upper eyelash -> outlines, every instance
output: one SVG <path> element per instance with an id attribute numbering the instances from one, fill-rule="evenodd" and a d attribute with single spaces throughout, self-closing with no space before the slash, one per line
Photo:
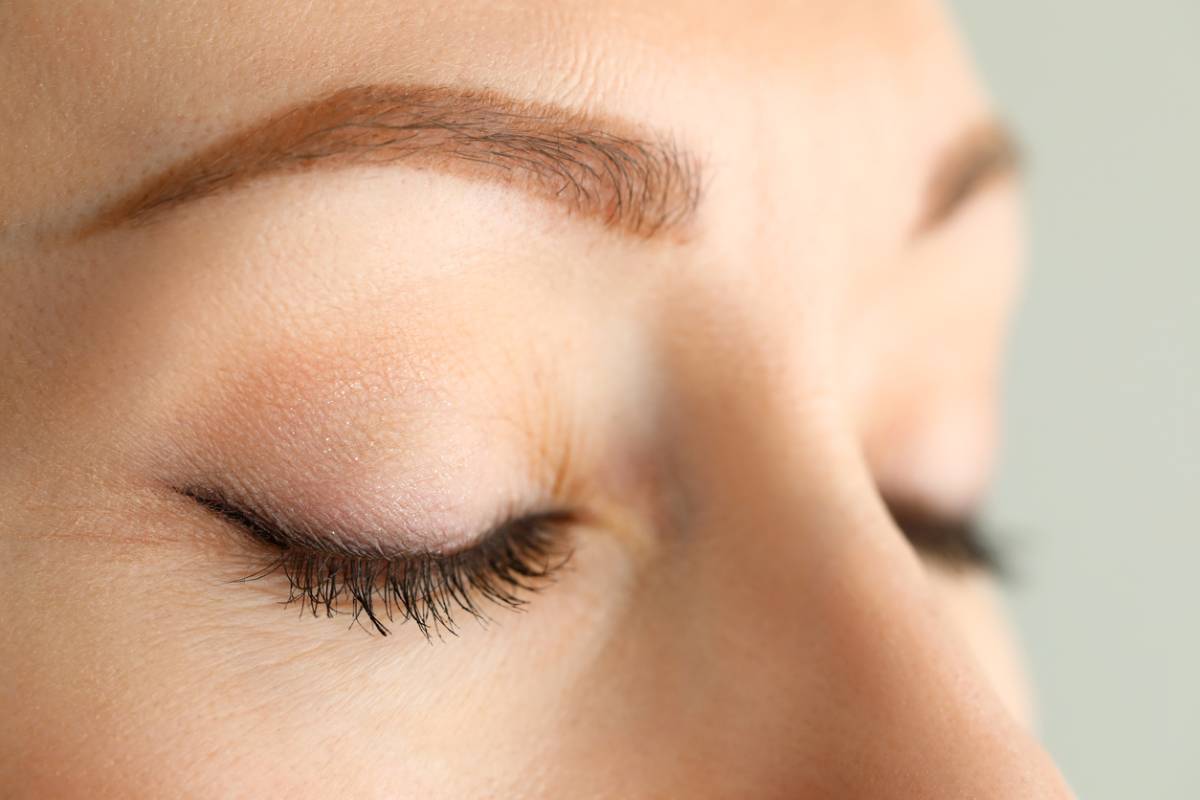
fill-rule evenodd
<path id="1" fill-rule="evenodd" d="M 972 516 L 947 517 L 910 502 L 887 499 L 888 510 L 894 522 L 910 543 L 917 551 L 952 567 L 981 569 L 1003 578 L 1011 577 L 1011 569 L 1005 555 Z"/>
<path id="2" fill-rule="evenodd" d="M 281 572 L 290 584 L 285 606 L 296 603 L 316 616 L 322 611 L 330 618 L 341 612 L 345 602 L 353 621 L 361 623 L 364 617 L 374 630 L 385 636 L 391 633 L 387 623 L 413 622 L 428 640 L 443 631 L 456 635 L 455 608 L 481 621 L 489 620 L 483 601 L 518 610 L 529 601 L 523 595 L 543 589 L 573 554 L 565 544 L 565 529 L 573 520 L 573 515 L 561 510 L 514 516 L 493 527 L 470 548 L 448 554 L 425 551 L 396 556 L 312 543 L 291 534 L 264 516 L 239 507 L 217 492 L 190 488 L 181 492 L 247 531 L 257 541 L 279 550 L 274 560 L 241 580 L 253 582 Z"/>
<path id="3" fill-rule="evenodd" d="M 521 594 L 539 591 L 571 557 L 571 550 L 564 547 L 564 529 L 575 519 L 570 512 L 554 511 L 514 516 L 494 527 L 471 548 L 448 554 L 424 551 L 394 556 L 320 542 L 289 532 L 265 516 L 236 505 L 220 492 L 192 487 L 178 491 L 243 529 L 260 543 L 277 549 L 277 555 L 269 564 L 242 579 L 252 582 L 282 571 L 290 587 L 284 605 L 298 603 L 316 616 L 322 609 L 330 618 L 340 612 L 343 601 L 349 601 L 352 620 L 360 623 L 363 616 L 382 636 L 390 633 L 387 623 L 412 621 L 428 640 L 444 631 L 456 635 L 455 607 L 481 621 L 489 619 L 481 600 L 518 610 L 529 601 Z M 971 518 L 947 519 L 907 502 L 888 500 L 889 514 L 916 550 L 954 567 L 980 568 L 1005 578 L 1009 573 L 1007 561 Z"/>

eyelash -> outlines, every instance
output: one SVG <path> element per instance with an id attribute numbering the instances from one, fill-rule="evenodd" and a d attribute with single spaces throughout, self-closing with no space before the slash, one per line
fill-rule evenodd
<path id="1" fill-rule="evenodd" d="M 974 517 L 945 517 L 915 504 L 898 501 L 888 501 L 888 510 L 897 526 L 909 542 L 919 553 L 928 556 L 949 567 L 959 569 L 978 569 L 1001 578 L 1011 577 L 1012 571 L 1005 553 Z"/>
<path id="2" fill-rule="evenodd" d="M 561 510 L 514 516 L 494 527 L 472 547 L 449 554 L 422 552 L 398 556 L 298 543 L 305 540 L 257 513 L 239 507 L 219 492 L 190 488 L 180 492 L 248 533 L 258 543 L 276 550 L 276 557 L 266 566 L 240 580 L 248 583 L 282 573 L 290 587 L 284 605 L 298 604 L 315 615 L 337 616 L 347 601 L 353 622 L 365 620 L 383 637 L 391 633 L 387 623 L 413 622 L 428 640 L 444 632 L 457 635 L 456 609 L 482 622 L 490 621 L 484 602 L 520 611 L 528 602 L 524 595 L 542 590 L 573 555 L 564 540 L 574 515 Z M 1009 572 L 1006 560 L 971 520 L 945 520 L 904 502 L 888 502 L 891 515 L 913 547 L 951 567 L 982 569 L 1003 577 Z"/>
<path id="3" fill-rule="evenodd" d="M 278 551 L 270 564 L 241 579 L 247 583 L 282 573 L 289 587 L 285 605 L 299 604 L 302 610 L 333 617 L 343 612 L 345 604 L 353 621 L 362 624 L 363 620 L 384 637 L 390 633 L 388 623 L 413 622 L 428 640 L 445 632 L 457 636 L 456 613 L 464 612 L 484 624 L 490 620 L 485 604 L 489 603 L 520 611 L 528 602 L 526 595 L 544 589 L 573 555 L 565 539 L 573 517 L 569 512 L 555 511 L 514 516 L 494 527 L 472 547 L 452 553 L 419 552 L 398 556 L 299 543 L 304 538 L 288 533 L 263 516 L 238 507 L 219 494 L 190 488 L 182 492 L 213 512 L 241 527 L 258 543 Z"/>

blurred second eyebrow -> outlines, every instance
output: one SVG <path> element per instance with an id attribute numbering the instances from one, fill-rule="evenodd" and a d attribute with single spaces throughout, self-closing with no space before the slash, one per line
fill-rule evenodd
<path id="1" fill-rule="evenodd" d="M 931 230 L 947 220 L 991 181 L 1018 173 L 1022 164 L 1021 149 L 1011 132 L 998 122 L 988 121 L 968 128 L 943 154 L 935 165 L 926 193 L 924 208 L 916 227 L 917 235 Z"/>

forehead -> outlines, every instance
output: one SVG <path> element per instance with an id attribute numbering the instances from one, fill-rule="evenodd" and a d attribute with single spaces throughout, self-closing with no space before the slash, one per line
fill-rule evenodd
<path id="1" fill-rule="evenodd" d="M 806 0 L 788 3 L 614 2 L 610 3 L 361 2 L 300 7 L 267 2 L 171 4 L 122 2 L 8 5 L 7 46 L 1 49 L 5 138 L 17 144 L 0 157 L 9 180 L 0 191 L 0 208 L 12 231 L 65 228 L 147 176 L 231 131 L 307 97 L 362 83 L 460 86 L 634 121 L 677 136 L 708 160 L 718 195 L 716 211 L 745 216 L 760 205 L 787 206 L 799 214 L 844 209 L 860 218 L 905 216 L 929 160 L 984 105 L 936 3 L 925 0 Z"/>

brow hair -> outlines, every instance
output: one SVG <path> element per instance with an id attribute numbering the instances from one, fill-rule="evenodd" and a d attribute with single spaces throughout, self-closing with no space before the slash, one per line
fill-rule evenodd
<path id="1" fill-rule="evenodd" d="M 963 131 L 959 136 L 941 155 L 935 165 L 926 193 L 924 210 L 918 221 L 915 232 L 919 234 L 933 230 L 945 222 L 992 181 L 1019 173 L 1022 166 L 1022 149 L 1011 131 L 998 121 L 989 119 L 977 123 Z"/>
<path id="2" fill-rule="evenodd" d="M 687 226 L 700 204 L 702 184 L 698 159 L 666 136 L 642 132 L 627 123 L 584 116 L 554 106 L 514 102 L 495 93 L 447 87 L 355 86 L 289 108 L 209 146 L 144 183 L 104 211 L 83 231 L 84 235 L 101 228 L 148 223 L 173 208 L 266 175 L 299 172 L 315 168 L 400 162 L 509 184 L 563 206 L 571 212 L 601 220 L 605 226 L 646 238 Z"/>

